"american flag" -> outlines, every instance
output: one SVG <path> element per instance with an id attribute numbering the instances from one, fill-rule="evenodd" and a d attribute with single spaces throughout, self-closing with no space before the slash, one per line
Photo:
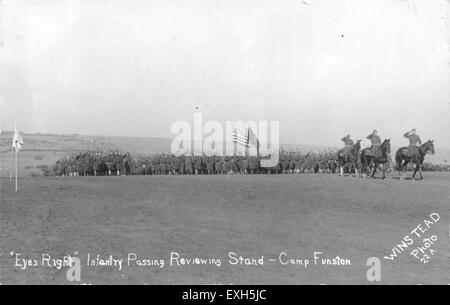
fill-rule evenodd
<path id="1" fill-rule="evenodd" d="M 254 147 L 256 147 L 258 155 L 259 153 L 259 148 L 260 144 L 258 139 L 257 137 L 251 128 L 246 129 L 246 135 L 244 135 L 237 130 L 235 128 L 233 135 L 233 142 L 244 146 L 247 148 Z"/>
<path id="2" fill-rule="evenodd" d="M 243 145 L 247 147 L 249 147 L 248 142 L 248 136 L 246 136 L 241 133 L 237 130 L 235 129 L 233 133 L 233 142 L 239 144 Z"/>

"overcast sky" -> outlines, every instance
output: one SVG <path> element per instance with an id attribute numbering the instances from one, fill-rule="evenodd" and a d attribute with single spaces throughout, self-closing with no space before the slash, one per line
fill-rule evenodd
<path id="1" fill-rule="evenodd" d="M 0 2 L 1 100 L 1 130 L 12 130 L 16 120 L 20 130 L 27 132 L 73 133 L 92 135 L 170 137 L 171 124 L 177 120 L 192 121 L 197 106 L 207 120 L 279 120 L 281 142 L 290 143 L 340 146 L 340 138 L 349 132 L 355 138 L 363 138 L 376 127 L 382 137 L 391 137 L 394 146 L 405 144 L 402 134 L 414 126 L 424 140 L 434 138 L 438 147 L 450 147 L 450 1 L 442 0 L 340 0 L 170 1 L 63 0 L 59 1 L 4 0 Z"/>

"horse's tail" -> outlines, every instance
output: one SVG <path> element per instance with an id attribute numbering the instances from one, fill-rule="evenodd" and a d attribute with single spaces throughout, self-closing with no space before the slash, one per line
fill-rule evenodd
<path id="1" fill-rule="evenodd" d="M 359 155 L 359 159 L 360 163 L 362 166 L 366 166 L 367 161 L 366 158 L 365 153 L 367 148 L 366 148 L 362 150 Z"/>
<path id="2" fill-rule="evenodd" d="M 345 157 L 343 155 L 343 151 L 342 149 L 338 151 L 337 154 L 338 163 L 341 167 L 342 162 L 343 162 Z"/>

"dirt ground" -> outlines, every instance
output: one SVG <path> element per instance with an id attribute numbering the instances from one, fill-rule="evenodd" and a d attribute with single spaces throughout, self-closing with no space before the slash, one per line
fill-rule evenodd
<path id="1" fill-rule="evenodd" d="M 366 278 L 368 257 L 378 257 L 381 262 L 381 284 L 450 284 L 450 173 L 425 173 L 425 181 L 400 181 L 394 178 L 369 180 L 323 174 L 311 175 L 190 176 L 85 177 L 20 178 L 18 194 L 13 192 L 13 185 L 8 178 L 1 179 L 0 230 L 0 284 L 72 284 L 66 279 L 67 265 L 57 269 L 58 262 L 41 258 L 62 259 L 66 254 L 81 259 L 81 283 L 106 284 L 372 284 Z M 422 245 L 423 239 L 434 235 L 438 238 L 431 247 L 435 252 L 425 265 L 409 253 L 415 248 Z M 408 234 L 414 243 L 392 261 L 383 258 Z M 94 266 L 86 264 L 98 255 L 106 261 L 111 255 L 122 262 L 122 266 Z M 181 257 L 207 259 L 207 264 L 182 264 Z M 345 265 L 324 265 L 322 259 L 338 257 Z M 127 261 L 131 252 L 151 266 L 138 266 L 136 261 Z M 229 256 L 230 251 L 248 260 L 236 265 Z M 419 237 L 411 233 L 419 224 L 424 231 Z M 432 213 L 439 213 L 440 221 L 434 222 L 429 218 Z M 284 266 L 280 261 L 280 253 L 283 264 L 289 257 L 296 260 Z M 31 266 L 25 267 L 23 259 L 30 259 Z M 264 264 L 253 264 L 262 257 Z"/>

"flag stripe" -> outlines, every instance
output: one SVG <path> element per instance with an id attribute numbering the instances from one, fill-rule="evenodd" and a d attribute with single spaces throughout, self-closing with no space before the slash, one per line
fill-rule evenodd
<path id="1" fill-rule="evenodd" d="M 233 139 L 244 141 L 247 141 L 247 138 L 237 137 L 233 136 Z"/>
<path id="2" fill-rule="evenodd" d="M 238 139 L 242 139 L 240 140 L 246 141 L 249 139 L 245 136 L 238 134 L 234 133 L 236 134 L 233 134 L 233 138 Z"/>
<path id="3" fill-rule="evenodd" d="M 233 135 L 233 142 L 236 143 L 247 146 L 248 140 L 249 139 L 245 136 L 236 132 L 234 132 Z"/>
<path id="4" fill-rule="evenodd" d="M 245 136 L 236 132 L 234 132 L 233 135 L 233 142 L 248 147 L 247 142 L 248 142 L 248 138 Z"/>
<path id="5" fill-rule="evenodd" d="M 247 145 L 247 142 L 246 141 L 242 141 L 234 139 L 233 142 L 244 145 Z"/>

